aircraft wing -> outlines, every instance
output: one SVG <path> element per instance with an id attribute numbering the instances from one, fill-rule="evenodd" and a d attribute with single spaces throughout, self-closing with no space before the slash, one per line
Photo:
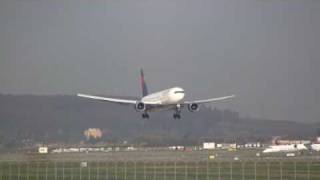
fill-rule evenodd
<path id="1" fill-rule="evenodd" d="M 199 104 L 208 103 L 212 102 L 219 101 L 227 99 L 233 98 L 236 96 L 234 95 L 229 95 L 231 96 L 227 96 L 215 98 L 206 99 L 202 100 L 188 101 L 184 102 L 184 104 L 190 104 L 194 103 Z"/>
<path id="2" fill-rule="evenodd" d="M 137 102 L 137 100 L 131 100 L 127 99 L 115 98 L 106 97 L 96 96 L 84 94 L 77 94 L 78 97 L 80 97 L 92 99 L 105 101 L 117 103 L 126 104 L 136 104 Z"/>

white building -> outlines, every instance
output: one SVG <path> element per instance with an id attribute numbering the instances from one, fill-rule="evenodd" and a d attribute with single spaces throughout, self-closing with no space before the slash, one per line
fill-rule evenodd
<path id="1" fill-rule="evenodd" d="M 207 150 L 211 149 L 215 149 L 215 143 L 213 142 L 204 142 L 203 145 L 203 149 L 207 149 Z"/>
<path id="2" fill-rule="evenodd" d="M 47 154 L 48 152 L 48 147 L 47 147 L 42 146 L 38 148 L 38 153 L 41 154 Z"/>

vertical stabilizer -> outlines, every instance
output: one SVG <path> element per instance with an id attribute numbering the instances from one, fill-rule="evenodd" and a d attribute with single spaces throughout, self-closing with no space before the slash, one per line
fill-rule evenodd
<path id="1" fill-rule="evenodd" d="M 144 77 L 143 69 L 141 67 L 140 74 L 140 79 L 141 83 L 142 95 L 143 97 L 148 95 L 148 91 L 146 83 Z"/>

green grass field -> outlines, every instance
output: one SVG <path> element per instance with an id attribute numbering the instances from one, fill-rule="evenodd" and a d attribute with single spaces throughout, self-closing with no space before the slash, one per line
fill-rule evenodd
<path id="1" fill-rule="evenodd" d="M 284 180 L 320 180 L 320 161 L 313 161 L 315 162 L 306 161 L 292 162 L 294 161 L 272 162 L 258 161 L 254 162 L 250 161 L 244 162 L 227 162 L 203 161 L 201 162 L 88 162 L 86 167 L 81 167 L 80 162 L 0 162 L 0 180 L 188 180 L 207 180 L 211 179 L 224 180 L 260 180 L 264 179 L 277 180 L 275 179 Z"/>

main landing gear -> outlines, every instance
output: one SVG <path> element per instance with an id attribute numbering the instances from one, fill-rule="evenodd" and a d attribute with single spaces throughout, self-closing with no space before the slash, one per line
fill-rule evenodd
<path id="1" fill-rule="evenodd" d="M 142 116 L 143 119 L 149 119 L 149 114 L 147 113 L 143 113 Z"/>

